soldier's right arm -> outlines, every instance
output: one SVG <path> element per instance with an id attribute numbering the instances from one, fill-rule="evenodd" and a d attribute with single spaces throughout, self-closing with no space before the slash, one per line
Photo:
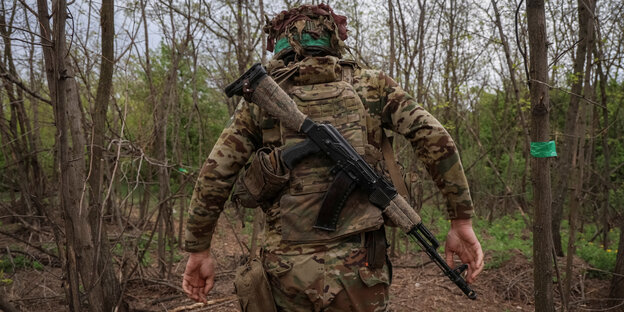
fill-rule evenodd
<path id="1" fill-rule="evenodd" d="M 203 165 L 197 180 L 191 200 L 189 210 L 189 218 L 186 226 L 185 241 L 185 250 L 189 252 L 197 252 L 209 249 L 213 233 L 224 204 L 228 198 L 229 194 L 238 172 L 261 143 L 261 131 L 258 123 L 259 109 L 256 105 L 241 101 L 234 114 L 221 134 Z"/>

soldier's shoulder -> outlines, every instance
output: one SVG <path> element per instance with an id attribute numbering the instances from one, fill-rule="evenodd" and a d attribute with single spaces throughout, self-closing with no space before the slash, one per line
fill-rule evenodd
<path id="1" fill-rule="evenodd" d="M 382 78 L 385 74 L 381 70 L 362 68 L 357 68 L 354 73 L 354 82 L 360 84 L 365 84 L 370 86 L 379 85 L 382 80 Z"/>

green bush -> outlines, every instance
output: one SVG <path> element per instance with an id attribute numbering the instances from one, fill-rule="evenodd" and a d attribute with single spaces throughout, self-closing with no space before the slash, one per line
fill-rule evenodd
<path id="1" fill-rule="evenodd" d="M 608 249 L 603 249 L 601 245 L 597 245 L 591 242 L 587 242 L 581 241 L 577 247 L 577 255 L 585 261 L 592 267 L 603 271 L 612 272 L 615 270 L 616 257 L 618 250 Z M 611 276 L 605 272 L 596 271 L 590 270 L 587 274 L 591 277 L 606 278 L 610 278 Z"/>
<path id="2" fill-rule="evenodd" d="M 20 269 L 26 269 L 31 268 L 37 270 L 43 270 L 43 265 L 39 262 L 23 255 L 19 255 L 11 257 L 4 255 L 0 260 L 0 272 L 14 272 Z"/>
<path id="3" fill-rule="evenodd" d="M 473 226 L 479 237 L 484 252 L 491 254 L 491 258 L 486 264 L 486 268 L 497 268 L 512 257 L 512 251 L 519 251 L 528 258 L 532 258 L 532 234 L 527 228 L 521 215 L 517 214 L 505 216 L 488 223 L 487 220 L 477 219 L 473 221 Z"/>

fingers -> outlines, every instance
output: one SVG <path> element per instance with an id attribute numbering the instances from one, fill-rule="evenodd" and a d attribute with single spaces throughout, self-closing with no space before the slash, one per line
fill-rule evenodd
<path id="1" fill-rule="evenodd" d="M 195 300 L 199 302 L 207 303 L 207 301 L 206 297 L 207 293 L 206 294 L 202 293 L 202 287 L 197 287 L 193 290 L 196 297 L 196 299 Z"/>
<path id="2" fill-rule="evenodd" d="M 447 246 L 445 249 L 445 259 L 448 266 L 452 268 L 454 267 L 454 263 L 453 258 L 454 252 Z"/>
<path id="3" fill-rule="evenodd" d="M 197 302 L 202 302 L 206 303 L 206 296 L 211 289 L 213 288 L 214 284 L 214 280 L 207 281 L 204 283 L 202 283 L 201 279 L 198 281 L 193 281 L 193 278 L 185 274 L 183 278 L 182 288 L 189 298 Z M 208 286 L 208 282 L 210 282 L 209 288 Z"/>
<path id="4" fill-rule="evenodd" d="M 210 277 L 205 280 L 205 285 L 202 289 L 202 292 L 204 299 L 212 289 L 214 285 L 214 277 Z"/>
<path id="5" fill-rule="evenodd" d="M 185 274 L 183 277 L 183 283 L 182 288 L 189 298 L 195 301 L 199 301 L 199 298 L 196 293 L 195 288 L 192 284 L 189 277 Z"/>
<path id="6" fill-rule="evenodd" d="M 476 279 L 477 275 L 481 273 L 484 267 L 484 254 L 480 245 L 481 244 L 476 244 L 475 248 L 476 258 L 474 266 L 474 269 L 471 275 L 470 274 L 471 280 L 472 280 Z"/>
<path id="7" fill-rule="evenodd" d="M 184 274 L 183 279 L 182 287 L 184 291 L 187 295 L 190 295 L 192 293 L 192 289 L 189 282 Z"/>

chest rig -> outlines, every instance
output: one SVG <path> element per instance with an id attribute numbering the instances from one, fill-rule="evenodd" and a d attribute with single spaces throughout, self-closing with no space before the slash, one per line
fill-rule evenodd
<path id="1" fill-rule="evenodd" d="M 353 65 L 340 62 L 337 57 L 327 56 L 325 57 L 309 57 L 300 62 L 282 68 L 270 69 L 270 73 L 279 82 L 280 76 L 289 75 L 282 84 L 283 89 L 288 93 L 303 113 L 316 122 L 330 123 L 343 135 L 356 151 L 375 168 L 381 159 L 380 153 L 369 153 L 374 149 L 368 142 L 370 118 L 363 103 L 351 84 L 352 79 Z M 279 209 L 279 213 L 269 213 L 269 215 L 280 215 L 282 240 L 288 242 L 318 242 L 329 241 L 354 234 L 379 228 L 383 223 L 382 212 L 368 201 L 368 195 L 357 189 L 350 194 L 339 217 L 336 231 L 326 231 L 313 228 L 326 192 L 331 187 L 342 187 L 333 183 L 335 175 L 332 171 L 333 163 L 322 154 L 306 157 L 291 170 L 287 188 L 271 209 Z M 263 112 L 261 116 L 261 124 L 264 147 L 288 147 L 305 140 L 304 136 L 281 126 L 277 120 Z"/>

